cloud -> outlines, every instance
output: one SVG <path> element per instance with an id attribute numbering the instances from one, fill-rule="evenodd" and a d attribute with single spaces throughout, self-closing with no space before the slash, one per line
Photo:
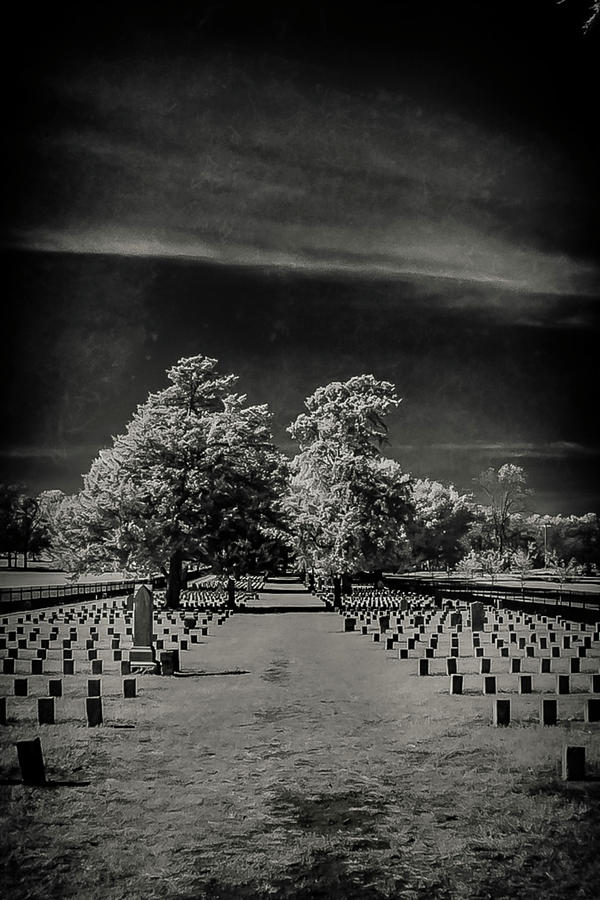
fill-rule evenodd
<path id="1" fill-rule="evenodd" d="M 88 455 L 95 455 L 98 451 L 97 445 L 66 445 L 58 446 L 36 445 L 23 445 L 6 448 L 0 448 L 0 458 L 10 460 L 50 460 L 58 462 Z"/>
<path id="2" fill-rule="evenodd" d="M 169 233 L 155 234 L 109 227 L 89 228 L 84 226 L 66 230 L 36 229 L 14 234 L 13 246 L 44 252 L 117 255 L 133 257 L 186 259 L 211 262 L 231 266 L 250 266 L 301 271 L 318 274 L 347 275 L 370 278 L 423 278 L 472 284 L 519 292 L 561 296 L 568 292 L 581 296 L 597 296 L 598 290 L 593 269 L 563 258 L 546 257 L 538 253 L 526 254 L 512 248 L 505 248 L 502 263 L 480 246 L 476 254 L 465 254 L 462 245 L 431 245 L 422 247 L 399 244 L 396 249 L 348 250 L 343 244 L 357 241 L 357 235 L 336 234 L 337 244 L 318 243 L 319 234 L 302 234 L 304 241 L 313 239 L 313 244 L 293 247 L 291 241 L 283 241 L 280 246 L 260 246 L 255 244 L 198 240 L 192 235 Z M 587 319 L 580 317 L 566 317 L 564 324 L 571 327 L 586 326 Z M 522 317 L 519 323 L 543 328 L 547 323 L 540 319 Z M 285 236 L 286 226 L 280 225 L 280 233 Z M 374 242 L 371 234 L 365 244 Z"/>
<path id="3" fill-rule="evenodd" d="M 397 454 L 403 452 L 428 452 L 462 454 L 475 454 L 492 458 L 517 459 L 521 458 L 544 459 L 592 458 L 600 456 L 600 448 L 587 446 L 574 442 L 562 441 L 543 444 L 528 442 L 521 443 L 483 442 L 460 443 L 456 442 L 417 444 L 394 444 L 393 452 Z"/>
<path id="4" fill-rule="evenodd" d="M 563 241 L 566 217 L 573 221 L 568 172 L 549 148 L 527 145 L 511 135 L 486 129 L 455 114 L 400 96 L 326 89 L 320 81 L 325 72 L 300 73 L 273 60 L 243 64 L 233 56 L 209 56 L 200 62 L 180 59 L 165 65 L 152 60 L 92 63 L 54 82 L 52 101 L 61 112 L 40 149 L 40 167 L 25 215 L 15 222 L 11 242 L 37 250 L 208 260 L 229 265 L 256 266 L 368 277 L 415 277 L 468 282 L 528 293 L 592 295 L 600 291 L 597 269 L 571 256 Z"/>

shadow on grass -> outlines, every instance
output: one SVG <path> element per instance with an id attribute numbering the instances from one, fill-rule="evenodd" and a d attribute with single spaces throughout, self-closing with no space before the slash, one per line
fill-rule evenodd
<path id="1" fill-rule="evenodd" d="M 306 796 L 289 791 L 283 791 L 270 803 L 273 814 L 305 830 L 323 833 L 343 831 L 359 831 L 364 834 L 372 831 L 377 820 L 385 809 L 385 802 L 378 797 L 354 791 L 339 793 L 323 793 Z"/>
<path id="2" fill-rule="evenodd" d="M 373 882 L 381 875 L 375 868 L 351 872 L 343 855 L 328 853 L 324 851 L 314 851 L 306 862 L 296 863 L 287 868 L 283 874 L 263 886 L 252 884 L 225 884 L 213 879 L 197 888 L 195 892 L 178 898 L 181 900 L 268 900 L 275 897 L 281 900 L 389 900 L 402 885 L 396 884 L 392 892 L 380 890 Z"/>
<path id="3" fill-rule="evenodd" d="M 225 675 L 229 676 L 234 675 L 240 675 L 253 674 L 247 670 L 237 670 L 227 670 L 212 672 L 201 671 L 183 672 L 179 671 L 174 673 L 174 677 L 180 678 L 197 677 L 222 676 Z"/>
<path id="4" fill-rule="evenodd" d="M 90 785 L 91 781 L 56 781 L 48 780 L 44 783 L 38 784 L 27 783 L 17 779 L 0 779 L 0 786 L 21 786 L 30 788 L 51 789 L 63 787 L 85 787 Z"/>

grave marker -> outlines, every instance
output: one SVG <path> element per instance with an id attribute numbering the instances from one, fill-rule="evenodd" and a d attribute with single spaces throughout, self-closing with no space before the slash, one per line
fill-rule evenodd
<path id="1" fill-rule="evenodd" d="M 600 722 L 600 699 L 596 698 L 587 698 L 585 702 L 584 713 L 584 721 L 587 723 Z"/>
<path id="2" fill-rule="evenodd" d="M 473 632 L 484 631 L 485 620 L 484 609 L 484 604 L 478 600 L 470 604 L 470 609 L 471 627 Z"/>
<path id="3" fill-rule="evenodd" d="M 51 696 L 47 698 L 38 698 L 38 723 L 41 725 L 47 724 L 51 725 L 55 724 L 55 719 L 54 700 Z"/>
<path id="4" fill-rule="evenodd" d="M 36 738 L 33 740 L 17 742 L 17 754 L 22 777 L 24 784 L 35 785 L 42 785 L 46 783 L 45 770 L 40 739 Z"/>
<path id="5" fill-rule="evenodd" d="M 541 724 L 544 726 L 555 726 L 557 723 L 557 700 L 553 698 L 543 698 L 541 702 Z"/>
<path id="6" fill-rule="evenodd" d="M 458 674 L 452 674 L 450 677 L 450 694 L 455 695 L 462 695 L 463 689 L 463 676 Z"/>
<path id="7" fill-rule="evenodd" d="M 494 704 L 494 709 L 493 722 L 495 726 L 506 726 L 510 725 L 511 703 L 510 699 L 497 699 Z"/>
<path id="8" fill-rule="evenodd" d="M 102 699 L 98 696 L 88 696 L 86 699 L 86 712 L 89 727 L 95 727 L 103 724 L 102 707 Z"/>
<path id="9" fill-rule="evenodd" d="M 566 745 L 563 749 L 562 762 L 562 780 L 584 780 L 585 776 L 585 747 L 571 746 Z"/>
<path id="10" fill-rule="evenodd" d="M 129 659 L 132 670 L 141 674 L 146 673 L 154 673 L 156 669 L 155 653 L 152 645 L 153 623 L 153 599 L 151 594 L 145 586 L 141 586 L 134 597 L 134 627 L 133 646 L 129 655 Z"/>

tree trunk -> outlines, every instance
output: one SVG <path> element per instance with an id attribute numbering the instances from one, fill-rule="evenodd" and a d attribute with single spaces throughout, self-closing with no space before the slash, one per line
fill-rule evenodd
<path id="1" fill-rule="evenodd" d="M 377 588 L 383 585 L 383 569 L 372 569 L 372 579 L 374 587 Z"/>
<path id="2" fill-rule="evenodd" d="M 341 607 L 342 595 L 342 584 L 340 576 L 336 575 L 337 576 L 333 576 L 334 602 L 334 607 L 337 608 Z"/>
<path id="3" fill-rule="evenodd" d="M 350 596 L 352 593 L 352 580 L 351 575 L 347 573 L 343 573 L 341 577 L 341 592 L 343 595 Z"/>
<path id="4" fill-rule="evenodd" d="M 307 575 L 308 585 L 308 590 L 313 593 L 314 593 L 315 589 L 315 579 L 314 572 L 310 571 Z"/>
<path id="5" fill-rule="evenodd" d="M 227 584 L 227 592 L 228 596 L 227 603 L 227 609 L 235 609 L 236 605 L 235 598 L 235 579 L 229 576 Z"/>
<path id="6" fill-rule="evenodd" d="M 166 599 L 166 604 L 168 608 L 176 608 L 179 606 L 181 590 L 183 585 L 182 560 L 182 555 L 180 551 L 176 551 L 171 557 L 169 563 L 169 571 L 167 576 Z"/>

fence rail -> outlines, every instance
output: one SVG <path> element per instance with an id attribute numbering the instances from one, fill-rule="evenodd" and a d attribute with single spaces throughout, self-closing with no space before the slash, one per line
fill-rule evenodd
<path id="1" fill-rule="evenodd" d="M 512 585 L 485 585 L 481 583 L 451 579 L 434 579 L 393 576 L 385 579 L 388 587 L 428 594 L 439 597 L 486 600 L 493 602 L 501 601 L 506 604 L 516 605 L 562 608 L 589 613 L 600 613 L 600 592 L 576 591 L 559 585 L 555 588 Z"/>
<path id="2" fill-rule="evenodd" d="M 76 583 L 57 585 L 42 585 L 4 588 L 0 589 L 0 610 L 9 610 L 13 608 L 36 608 L 55 605 L 59 602 L 71 603 L 79 601 L 89 601 L 111 597 L 127 595 L 133 591 L 136 584 L 141 583 L 131 580 L 115 582 Z"/>
<path id="3" fill-rule="evenodd" d="M 143 583 L 155 589 L 165 588 L 165 578 L 161 575 L 149 578 L 128 579 L 106 582 L 74 582 L 58 585 L 38 585 L 18 587 L 0 587 L 0 612 L 22 609 L 30 609 L 69 603 L 84 602 L 132 594 L 136 587 Z M 206 568 L 188 572 L 188 579 L 197 578 L 207 573 Z"/>

